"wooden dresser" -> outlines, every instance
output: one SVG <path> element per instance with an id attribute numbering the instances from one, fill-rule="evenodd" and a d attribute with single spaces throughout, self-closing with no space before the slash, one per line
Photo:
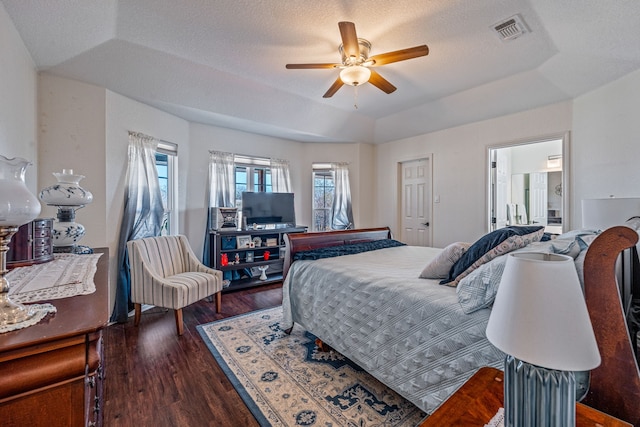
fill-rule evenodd
<path id="1" fill-rule="evenodd" d="M 107 324 L 109 316 L 108 297 L 108 268 L 109 258 L 108 249 L 96 249 L 95 252 L 103 254 L 98 261 L 95 277 L 96 291 L 92 294 L 48 301 L 57 308 L 57 312 L 35 325 L 21 330 L 0 334 L 0 423 L 3 427 L 42 426 L 102 426 L 102 417 L 104 368 L 103 363 L 102 330 Z"/>

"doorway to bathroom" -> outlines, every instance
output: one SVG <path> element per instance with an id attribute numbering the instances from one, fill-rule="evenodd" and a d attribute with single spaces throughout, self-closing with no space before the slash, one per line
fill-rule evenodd
<path id="1" fill-rule="evenodd" d="M 508 143 L 489 147 L 488 155 L 489 163 L 489 231 L 513 225 L 543 225 L 548 233 L 559 234 L 568 229 L 568 195 L 569 137 L 568 133 L 524 141 Z"/>

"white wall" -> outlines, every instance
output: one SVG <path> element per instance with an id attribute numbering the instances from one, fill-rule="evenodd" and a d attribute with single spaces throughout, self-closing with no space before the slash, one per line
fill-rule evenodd
<path id="1" fill-rule="evenodd" d="M 431 223 L 434 247 L 443 247 L 455 241 L 472 242 L 487 231 L 487 146 L 511 142 L 564 132 L 571 129 L 572 106 L 570 101 L 537 109 L 392 142 L 377 146 L 376 219 L 377 223 L 390 226 L 398 236 L 398 211 L 389 207 L 398 205 L 398 188 L 397 165 L 402 161 L 421 158 L 433 153 L 433 194 L 440 197 L 440 203 L 434 203 Z"/>
<path id="2" fill-rule="evenodd" d="M 114 255 L 123 201 L 123 183 L 126 166 L 126 130 L 135 130 L 179 144 L 181 231 L 194 241 L 194 249 L 201 252 L 205 213 L 204 194 L 209 149 L 290 160 L 297 210 L 301 224 L 311 220 L 311 163 L 316 162 L 349 161 L 356 223 L 359 227 L 388 225 L 395 229 L 398 225 L 397 210 L 391 207 L 397 204 L 397 166 L 399 162 L 433 154 L 434 195 L 440 195 L 441 203 L 434 204 L 433 243 L 438 247 L 457 240 L 471 241 L 486 232 L 486 146 L 571 131 L 571 190 L 572 224 L 580 225 L 580 201 L 584 198 L 615 196 L 620 197 L 639 197 L 640 171 L 638 167 L 640 123 L 636 116 L 640 108 L 640 70 L 573 100 L 525 112 L 374 146 L 363 144 L 342 145 L 301 143 L 197 124 L 189 123 L 101 88 L 44 74 L 39 79 L 32 61 L 4 8 L 0 2 L 0 54 L 2 58 L 0 75 L 0 155 L 25 157 L 36 165 L 27 172 L 27 183 L 34 194 L 55 181 L 51 173 L 68 167 L 88 177 L 81 184 L 94 193 L 94 202 L 78 212 L 78 220 L 88 228 L 84 243 L 93 246 L 110 246 Z M 44 213 L 55 214 L 49 207 Z"/>
<path id="3" fill-rule="evenodd" d="M 128 158 L 128 131 L 140 132 L 155 138 L 175 143 L 178 147 L 178 172 L 179 176 L 178 199 L 180 222 L 179 228 L 182 233 L 185 228 L 185 216 L 188 194 L 188 178 L 190 174 L 190 166 L 189 123 L 184 120 L 110 91 L 106 91 L 106 104 L 105 113 L 106 121 L 104 166 L 105 170 L 105 190 L 104 195 L 107 208 L 106 229 L 106 240 L 102 246 L 109 246 L 111 258 L 110 269 L 111 276 L 110 285 L 110 307 L 114 307 L 116 283 L 118 246 L 120 228 L 124 206 L 124 196 Z"/>
<path id="4" fill-rule="evenodd" d="M 209 151 L 212 150 L 259 157 L 284 159 L 289 161 L 292 185 L 295 198 L 296 218 L 299 225 L 311 226 L 312 186 L 312 162 L 348 162 L 352 184 L 352 197 L 354 205 L 354 220 L 366 226 L 370 225 L 373 204 L 371 192 L 373 175 L 372 162 L 368 161 L 362 164 L 361 158 L 370 159 L 373 148 L 368 144 L 310 144 L 286 140 L 200 124 L 194 123 L 190 125 L 190 143 L 192 156 L 189 163 L 188 192 L 185 233 L 190 239 L 194 250 L 199 257 L 202 253 L 206 219 L 205 195 L 208 172 Z"/>
<path id="5" fill-rule="evenodd" d="M 193 123 L 190 126 L 190 146 L 192 157 L 189 166 L 187 197 L 185 233 L 189 238 L 194 251 L 199 258 L 202 257 L 207 214 L 206 194 L 208 175 L 209 151 L 219 151 L 250 156 L 291 160 L 290 169 L 293 191 L 296 195 L 295 200 L 296 213 L 298 217 L 305 204 L 304 188 L 299 179 L 303 174 L 300 163 L 294 160 L 301 157 L 301 144 L 296 142 L 223 128 Z M 303 217 L 297 219 L 299 223 Z"/>
<path id="6" fill-rule="evenodd" d="M 640 197 L 640 115 L 640 71 L 637 71 L 578 98 L 574 101 L 573 120 L 572 169 L 574 173 L 572 181 L 572 210 L 573 224 L 581 227 L 581 200 L 587 198 L 605 198 L 611 195 L 622 198 L 629 197 Z"/>
<path id="7" fill-rule="evenodd" d="M 521 145 L 512 148 L 511 154 L 512 164 L 511 174 L 516 174 L 538 172 L 548 172 L 552 170 L 558 170 L 558 168 L 552 169 L 547 167 L 548 156 L 553 155 L 562 155 L 562 139 L 549 141 L 532 144 Z"/>
<path id="8" fill-rule="evenodd" d="M 180 232 L 188 237 L 198 257 L 202 255 L 206 218 L 205 192 L 208 175 L 208 150 L 217 150 L 262 157 L 271 157 L 289 160 L 293 187 L 296 197 L 296 211 L 299 224 L 310 225 L 312 195 L 311 166 L 312 162 L 349 161 L 353 185 L 352 194 L 356 215 L 362 205 L 363 226 L 368 226 L 372 212 L 372 189 L 373 170 L 369 161 L 361 165 L 360 156 L 371 159 L 373 150 L 370 146 L 359 144 L 307 144 L 227 129 L 192 123 L 99 87 L 43 73 L 39 78 L 41 131 L 39 155 L 40 161 L 40 181 L 37 188 L 43 188 L 56 182 L 52 174 L 68 168 L 87 177 L 80 184 L 94 194 L 94 202 L 77 212 L 77 221 L 84 225 L 87 231 L 81 243 L 93 247 L 108 247 L 110 251 L 110 307 L 114 302 L 117 271 L 116 260 L 120 226 L 124 202 L 124 190 L 127 166 L 128 131 L 137 131 L 178 145 L 179 197 Z M 55 216 L 55 207 L 46 207 L 47 216 Z"/>
<path id="9" fill-rule="evenodd" d="M 79 184 L 94 195 L 93 202 L 76 212 L 76 221 L 85 226 L 86 233 L 80 244 L 92 247 L 105 247 L 109 230 L 105 226 L 108 213 L 105 195 L 106 186 L 105 141 L 105 89 L 91 85 L 42 73 L 39 78 L 39 126 L 40 130 L 38 155 L 39 161 L 38 188 L 42 189 L 56 183 L 56 179 L 52 174 L 67 169 L 72 169 L 74 173 L 86 176 Z M 41 216 L 55 217 L 58 209 L 43 204 Z"/>
<path id="10" fill-rule="evenodd" d="M 92 192 L 94 197 L 93 202 L 77 212 L 76 220 L 85 226 L 86 234 L 80 243 L 92 247 L 108 247 L 110 251 L 110 280 L 109 303 L 113 307 L 118 267 L 117 262 L 119 233 L 124 203 L 124 191 L 128 157 L 128 130 L 145 133 L 156 138 L 174 142 L 178 145 L 179 161 L 179 213 L 184 216 L 187 197 L 187 177 L 189 173 L 189 125 L 186 121 L 99 87 L 43 73 L 39 78 L 40 137 L 39 146 L 40 170 L 38 188 L 43 188 L 56 182 L 51 173 L 67 169 L 86 176 L 81 182 L 82 187 Z M 54 207 L 43 206 L 43 215 L 55 217 L 56 211 Z M 185 221 L 181 220 L 181 230 Z"/>
<path id="11" fill-rule="evenodd" d="M 2 3 L 0 3 L 0 56 L 2 63 L 0 67 L 0 155 L 10 158 L 22 157 L 34 164 L 27 169 L 26 178 L 27 185 L 33 193 L 37 194 L 38 161 L 37 156 L 37 75 L 34 64 L 24 44 L 7 13 Z"/>
<path id="12" fill-rule="evenodd" d="M 313 188 L 312 175 L 312 163 L 348 162 L 350 184 L 354 221 L 356 228 L 364 228 L 376 226 L 374 220 L 375 186 L 375 150 L 372 144 L 313 144 L 304 144 L 304 156 L 298 160 L 303 166 L 305 174 L 301 179 L 304 183 L 303 192 L 310 194 L 305 202 L 306 204 L 302 210 L 303 214 L 304 225 L 312 225 L 311 213 L 312 201 L 311 197 Z"/>

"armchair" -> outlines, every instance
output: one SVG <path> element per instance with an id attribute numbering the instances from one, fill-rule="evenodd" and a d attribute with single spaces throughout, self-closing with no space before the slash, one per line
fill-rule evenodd
<path id="1" fill-rule="evenodd" d="M 222 272 L 207 267 L 198 260 L 192 250 L 185 235 L 142 238 L 127 242 L 131 276 L 131 298 L 135 308 L 135 325 L 139 326 L 142 304 L 149 304 L 175 310 L 175 318 L 178 335 L 183 335 L 183 321 L 182 308 L 214 294 L 216 303 L 216 313 L 221 310 Z"/>

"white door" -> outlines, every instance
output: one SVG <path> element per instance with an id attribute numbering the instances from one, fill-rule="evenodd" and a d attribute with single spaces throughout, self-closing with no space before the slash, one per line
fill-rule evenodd
<path id="1" fill-rule="evenodd" d="M 495 228 L 502 228 L 508 226 L 507 209 L 509 199 L 508 195 L 510 187 L 509 177 L 510 171 L 510 164 L 507 150 L 497 150 L 495 162 L 495 175 L 495 181 L 496 185 L 495 192 L 495 205 L 494 209 L 495 221 Z"/>
<path id="2" fill-rule="evenodd" d="M 545 172 L 536 172 L 531 174 L 530 172 L 529 193 L 530 214 L 529 223 L 547 226 L 548 192 L 547 173 Z"/>
<path id="3" fill-rule="evenodd" d="M 401 217 L 401 227 L 402 233 L 401 240 L 409 245 L 418 246 L 431 246 L 430 220 L 431 210 L 431 200 L 430 159 L 421 159 L 401 163 L 401 176 L 402 197 L 401 204 L 402 208 Z"/>

